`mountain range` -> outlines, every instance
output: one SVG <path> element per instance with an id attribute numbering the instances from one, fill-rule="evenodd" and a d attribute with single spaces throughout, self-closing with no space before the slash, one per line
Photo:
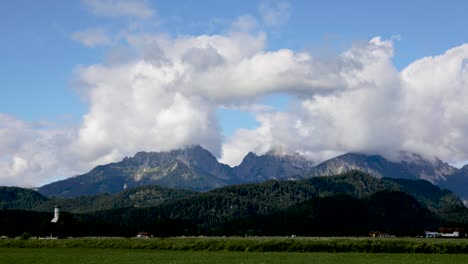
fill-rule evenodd
<path id="1" fill-rule="evenodd" d="M 119 162 L 98 166 L 87 173 L 63 180 L 48 184 L 37 189 L 42 194 L 49 197 L 54 196 L 63 198 L 106 193 L 112 194 L 134 187 L 150 185 L 157 185 L 172 188 L 205 191 L 233 184 L 253 183 L 260 182 L 270 179 L 281 180 L 295 180 L 320 176 L 334 175 L 353 170 L 358 170 L 376 177 L 416 179 L 424 179 L 441 187 L 450 189 L 464 199 L 468 199 L 468 165 L 460 169 L 454 167 L 438 159 L 428 160 L 418 155 L 408 155 L 403 161 L 391 161 L 379 155 L 371 155 L 355 153 L 348 153 L 323 162 L 319 164 L 315 164 L 299 154 L 289 155 L 272 151 L 260 156 L 251 152 L 247 154 L 238 166 L 232 167 L 221 163 L 208 151 L 198 145 L 182 149 L 164 152 L 138 152 L 132 157 L 127 157 Z"/>
<path id="2" fill-rule="evenodd" d="M 157 186 L 142 186 L 124 190 L 115 194 L 103 194 L 70 198 L 56 198 L 46 197 L 32 190 L 10 187 L 0 187 L 0 234 L 14 237 L 26 232 L 39 236 L 47 235 L 53 232 L 65 236 L 133 236 L 141 230 L 160 236 L 212 235 L 217 236 L 244 235 L 281 236 L 291 234 L 314 236 L 366 236 L 370 230 L 378 230 L 401 236 L 422 234 L 424 230 L 432 230 L 443 226 L 468 227 L 468 210 L 459 198 L 450 191 L 436 186 L 425 180 L 417 180 L 386 178 L 378 178 L 359 171 L 350 171 L 339 175 L 315 177 L 297 180 L 269 180 L 258 183 L 231 185 L 204 192 L 180 190 Z M 58 204 L 62 208 L 58 224 L 50 223 L 53 207 Z"/>

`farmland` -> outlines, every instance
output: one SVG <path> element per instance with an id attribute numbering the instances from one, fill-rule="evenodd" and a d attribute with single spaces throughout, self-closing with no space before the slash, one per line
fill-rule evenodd
<path id="1" fill-rule="evenodd" d="M 83 248 L 106 249 L 144 249 L 174 251 L 225 251 L 248 252 L 314 252 L 337 253 L 394 253 L 457 254 L 468 254 L 468 239 L 434 239 L 412 238 L 335 238 L 304 237 L 302 238 L 274 237 L 175 237 L 173 238 L 133 239 L 125 238 L 112 238 L 100 239 L 96 238 L 76 239 L 43 240 L 33 239 L 26 240 L 12 239 L 0 240 L 0 248 Z"/>
<path id="2" fill-rule="evenodd" d="M 19 263 L 66 263 L 70 264 L 81 263 L 100 263 L 104 264 L 109 263 L 115 264 L 122 263 L 132 263 L 136 264 L 143 263 L 322 263 L 326 264 L 343 263 L 440 263 L 467 263 L 468 256 L 461 254 L 453 254 L 449 255 L 443 254 L 397 254 L 381 253 L 377 254 L 363 253 L 308 253 L 286 252 L 241 252 L 219 251 L 212 252 L 208 251 L 171 251 L 149 250 L 123 249 L 69 248 L 0 248 L 1 264 Z"/>

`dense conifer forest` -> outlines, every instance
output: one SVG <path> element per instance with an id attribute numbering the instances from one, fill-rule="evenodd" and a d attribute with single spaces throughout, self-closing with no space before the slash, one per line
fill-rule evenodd
<path id="1" fill-rule="evenodd" d="M 366 236 L 372 231 L 378 231 L 397 236 L 421 236 L 425 230 L 436 230 L 441 227 L 468 227 L 468 210 L 459 198 L 450 191 L 441 189 L 424 180 L 414 180 L 383 178 L 379 179 L 358 171 L 352 171 L 340 175 L 329 177 L 316 177 L 304 180 L 290 181 L 269 180 L 258 184 L 232 185 L 207 192 L 199 192 L 171 189 L 155 186 L 138 187 L 112 195 L 85 196 L 67 199 L 47 198 L 31 190 L 7 187 L 0 188 L 0 235 L 12 237 L 27 233 L 33 236 L 46 236 L 51 234 L 63 237 L 98 236 L 133 236 L 142 231 L 161 237 L 172 236 L 247 236 L 253 235 L 266 236 L 298 235 L 303 236 Z M 59 205 L 62 210 L 58 224 L 50 223 L 54 205 Z"/>

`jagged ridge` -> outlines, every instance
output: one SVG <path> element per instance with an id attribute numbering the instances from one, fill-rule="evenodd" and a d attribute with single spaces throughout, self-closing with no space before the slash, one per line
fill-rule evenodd
<path id="1" fill-rule="evenodd" d="M 299 154 L 289 155 L 284 153 L 270 152 L 260 156 L 250 152 L 244 159 L 241 164 L 233 168 L 221 163 L 209 152 L 200 146 L 195 146 L 167 152 L 139 152 L 133 157 L 128 157 L 119 162 L 98 166 L 89 172 L 78 176 L 49 184 L 39 188 L 39 192 L 47 196 L 70 197 L 103 193 L 115 193 L 130 187 L 150 185 L 159 185 L 172 188 L 197 190 L 205 191 L 232 184 L 259 182 L 270 179 L 290 180 L 327 175 L 334 175 L 353 170 L 359 170 L 376 177 L 381 177 L 415 179 L 424 179 L 443 187 L 453 190 L 464 199 L 468 198 L 468 188 L 464 188 L 468 182 L 468 167 L 459 170 L 440 160 L 429 161 L 417 155 L 407 155 L 406 159 L 398 162 L 388 160 L 381 156 L 352 153 L 345 154 L 321 163 L 314 167 L 313 163 Z"/>

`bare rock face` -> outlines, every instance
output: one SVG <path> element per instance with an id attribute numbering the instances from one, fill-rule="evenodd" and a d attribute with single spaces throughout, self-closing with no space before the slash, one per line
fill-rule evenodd
<path id="1" fill-rule="evenodd" d="M 405 159 L 398 161 L 390 161 L 379 155 L 371 155 L 352 153 L 348 153 L 331 159 L 321 163 L 313 168 L 308 177 L 334 175 L 352 170 L 358 170 L 369 174 L 376 177 L 400 178 L 413 179 L 423 179 L 428 181 L 441 187 L 449 189 L 453 191 L 462 198 L 468 198 L 468 165 L 460 169 L 458 169 L 438 159 L 430 160 L 425 159 L 419 155 L 409 154 L 405 155 Z"/>
<path id="2" fill-rule="evenodd" d="M 259 156 L 251 152 L 243 159 L 240 165 L 233 168 L 234 174 L 239 181 L 244 182 L 258 182 L 270 179 L 286 180 L 303 178 L 314 166 L 313 162 L 306 159 L 302 156 L 298 154 L 291 155 L 283 153 L 268 152 L 264 155 Z"/>
<path id="3" fill-rule="evenodd" d="M 150 185 L 159 185 L 164 187 L 204 191 L 232 184 L 250 183 L 259 182 L 271 179 L 282 180 L 295 180 L 308 177 L 334 175 L 353 170 L 358 170 L 378 178 L 386 177 L 391 178 L 423 179 L 440 186 L 452 190 L 466 200 L 468 196 L 468 166 L 458 169 L 437 159 L 427 160 L 418 155 L 408 154 L 400 161 L 390 161 L 381 156 L 352 153 L 342 155 L 316 165 L 299 154 L 289 154 L 282 151 L 274 150 L 262 155 L 250 153 L 244 158 L 241 164 L 233 168 L 221 163 L 208 151 L 200 146 L 193 146 L 187 148 L 164 152 L 138 152 L 132 157 L 128 157 L 119 162 L 98 166 L 87 173 L 40 187 L 38 191 L 46 196 L 71 197 L 104 193 L 115 193 L 131 187 Z"/>
<path id="4" fill-rule="evenodd" d="M 465 166 L 458 170 L 454 173 L 451 175 L 447 176 L 447 181 L 443 182 L 440 183 L 439 186 L 446 188 L 452 191 L 458 195 L 464 200 L 465 206 L 468 206 L 468 165 L 465 165 Z"/>
<path id="5" fill-rule="evenodd" d="M 343 155 L 333 158 L 322 163 L 315 167 L 311 172 L 311 176 L 332 175 L 345 172 L 351 170 L 360 170 L 376 177 L 406 178 L 413 179 L 423 179 L 433 183 L 443 182 L 447 180 L 447 176 L 455 173 L 457 169 L 444 162 L 437 160 L 432 161 L 424 159 L 418 155 L 411 155 L 411 157 L 405 160 L 396 162 L 388 160 L 379 155 L 371 155 L 352 153 L 348 153 Z"/>
<path id="6" fill-rule="evenodd" d="M 131 187 L 149 185 L 159 185 L 172 188 L 199 190 L 208 190 L 230 184 L 236 181 L 233 178 L 231 168 L 224 164 L 219 163 L 215 157 L 209 152 L 200 146 L 194 146 L 183 149 L 165 152 L 137 152 L 134 157 L 126 157 L 122 161 L 105 165 L 98 166 L 89 172 L 78 176 L 49 184 L 39 188 L 38 191 L 46 196 L 69 197 L 102 193 L 115 193 Z"/>
<path id="7" fill-rule="evenodd" d="M 398 173 L 399 176 L 403 172 L 398 172 L 396 167 L 381 156 L 375 155 L 371 156 L 367 155 L 352 153 L 348 153 L 343 155 L 336 157 L 321 163 L 318 165 L 311 171 L 310 176 L 326 176 L 340 174 L 348 171 L 355 170 L 361 171 L 373 176 L 381 178 L 386 176 L 386 174 L 393 174 Z"/>
<path id="8" fill-rule="evenodd" d="M 269 179 L 295 179 L 304 177 L 313 167 L 313 163 L 298 154 L 290 155 L 283 153 L 272 152 L 259 156 L 250 152 L 239 166 L 232 168 L 227 165 L 219 163 L 216 158 L 207 150 L 198 145 L 190 147 L 166 152 L 137 152 L 134 157 L 127 157 L 119 162 L 98 166 L 89 172 L 78 176 L 49 184 L 39 188 L 39 192 L 47 196 L 70 197 L 103 193 L 114 193 L 137 186 L 152 185 L 158 185 L 172 188 L 198 190 L 209 190 L 231 184 L 257 182 Z"/>

